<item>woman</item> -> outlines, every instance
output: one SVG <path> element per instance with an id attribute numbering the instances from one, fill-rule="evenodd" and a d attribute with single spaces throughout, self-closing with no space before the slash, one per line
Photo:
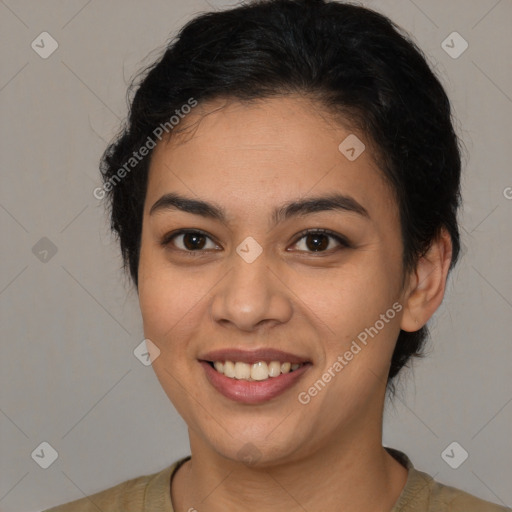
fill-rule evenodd
<path id="1" fill-rule="evenodd" d="M 363 7 L 318 1 L 269 0 L 197 17 L 189 23 L 145 75 L 133 99 L 128 125 L 105 153 L 101 167 L 105 185 L 94 194 L 110 200 L 112 229 L 118 234 L 124 261 L 137 288 L 149 356 L 161 385 L 188 426 L 191 454 L 156 474 L 133 479 L 95 495 L 51 510 L 56 511 L 300 511 L 465 512 L 510 510 L 441 484 L 414 468 L 404 453 L 382 446 L 382 418 L 386 390 L 393 390 L 393 379 L 412 356 L 419 355 L 427 334 L 425 325 L 442 302 L 448 275 L 459 254 L 460 156 L 447 96 L 419 50 L 385 17 Z"/>

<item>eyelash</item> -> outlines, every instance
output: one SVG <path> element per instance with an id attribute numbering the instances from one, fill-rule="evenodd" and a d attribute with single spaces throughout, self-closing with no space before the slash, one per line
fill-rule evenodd
<path id="1" fill-rule="evenodd" d="M 297 237 L 293 245 L 295 245 L 301 240 L 308 235 L 315 234 L 325 235 L 336 240 L 341 246 L 338 250 L 342 248 L 351 248 L 352 246 L 346 238 L 330 230 L 322 228 L 311 228 L 298 233 Z M 168 247 L 172 240 L 180 235 L 191 234 L 201 235 L 213 241 L 214 241 L 208 234 L 198 229 L 185 229 L 167 234 L 161 239 L 161 246 Z M 205 249 L 199 249 L 194 251 L 178 248 L 174 248 L 175 250 L 180 251 L 188 255 L 193 256 L 200 255 L 206 251 Z M 299 251 L 304 252 L 311 254 L 331 254 L 332 249 L 328 250 L 320 251 Z"/>

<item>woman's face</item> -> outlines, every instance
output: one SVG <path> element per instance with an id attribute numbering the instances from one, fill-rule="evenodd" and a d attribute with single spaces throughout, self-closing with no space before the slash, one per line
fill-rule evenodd
<path id="1" fill-rule="evenodd" d="M 371 156 L 369 145 L 360 134 L 359 140 L 305 98 L 289 97 L 261 100 L 250 105 L 237 102 L 213 102 L 200 106 L 180 122 L 187 126 L 200 120 L 190 135 L 158 144 L 152 156 L 144 211 L 139 270 L 139 295 L 145 335 L 157 348 L 153 366 L 161 385 L 187 424 L 197 445 L 233 460 L 251 459 L 262 464 L 290 461 L 332 446 L 380 438 L 382 406 L 390 360 L 400 328 L 402 292 L 402 246 L 397 204 Z M 227 358 L 237 365 L 223 364 L 223 372 L 237 371 L 235 378 L 220 374 L 205 360 L 225 362 Z M 293 361 L 308 363 L 293 372 L 280 374 Z M 234 349 L 243 352 L 227 356 L 210 352 Z M 197 202 L 193 213 L 189 203 L 176 201 L 177 196 Z M 271 348 L 289 355 L 253 353 Z M 336 199 L 338 207 L 320 198 Z"/>

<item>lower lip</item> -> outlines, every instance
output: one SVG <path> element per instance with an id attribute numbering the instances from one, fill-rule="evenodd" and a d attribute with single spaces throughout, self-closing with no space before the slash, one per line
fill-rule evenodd
<path id="1" fill-rule="evenodd" d="M 270 377 L 266 380 L 262 381 L 254 381 L 240 380 L 227 377 L 217 371 L 208 363 L 204 361 L 199 361 L 206 373 L 207 378 L 214 388 L 227 398 L 237 402 L 249 404 L 258 404 L 272 399 L 279 395 L 294 385 L 303 375 L 312 364 L 307 363 L 294 371 L 275 377 Z"/>

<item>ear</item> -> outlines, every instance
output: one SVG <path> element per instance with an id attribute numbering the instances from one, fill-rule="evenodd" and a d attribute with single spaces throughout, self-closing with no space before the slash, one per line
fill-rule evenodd
<path id="1" fill-rule="evenodd" d="M 415 332 L 425 325 L 440 305 L 444 297 L 446 282 L 452 256 L 452 242 L 449 233 L 443 228 L 438 236 L 433 242 L 427 253 L 419 259 L 415 271 L 410 274 L 403 299 L 404 310 L 400 326 L 403 331 Z"/>

